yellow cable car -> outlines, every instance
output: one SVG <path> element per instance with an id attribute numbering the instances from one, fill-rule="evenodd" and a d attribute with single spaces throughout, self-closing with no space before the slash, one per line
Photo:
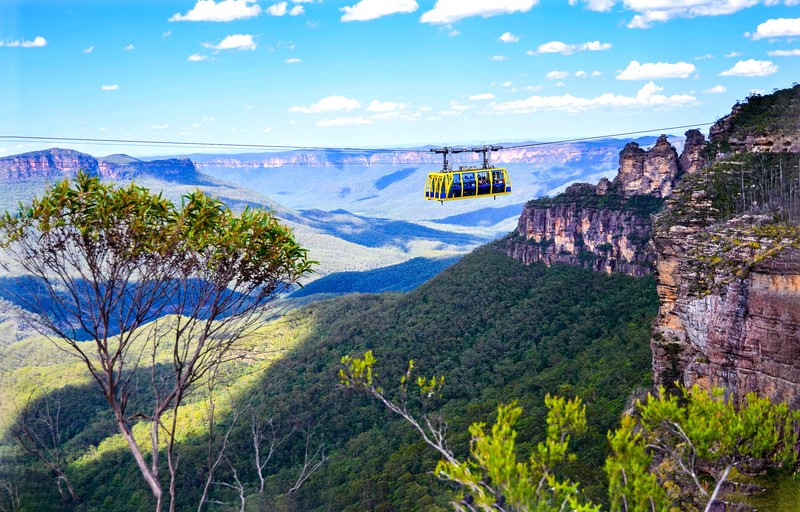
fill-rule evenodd
<path id="1" fill-rule="evenodd" d="M 503 168 L 490 166 L 488 153 L 494 150 L 503 148 L 496 146 L 482 146 L 484 147 L 471 149 L 446 147 L 439 149 L 431 149 L 432 152 L 442 153 L 444 157 L 444 165 L 442 171 L 429 173 L 426 181 L 425 192 L 425 198 L 429 200 L 446 201 L 503 195 L 511 194 L 511 182 L 507 170 Z M 467 151 L 483 153 L 483 168 L 463 166 L 456 170 L 451 169 L 447 159 L 447 155 Z"/>

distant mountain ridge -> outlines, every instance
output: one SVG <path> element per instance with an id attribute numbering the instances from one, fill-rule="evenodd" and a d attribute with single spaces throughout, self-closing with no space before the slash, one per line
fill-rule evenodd
<path id="1" fill-rule="evenodd" d="M 46 150 L 36 151 L 0 158 L 0 179 L 7 181 L 42 180 L 48 181 L 74 177 L 80 171 L 106 179 L 125 180 L 146 176 L 152 176 L 164 181 L 179 182 L 194 182 L 201 178 L 191 160 L 175 158 L 159 159 L 147 161 L 120 154 L 99 158 L 71 149 L 52 148 Z"/>

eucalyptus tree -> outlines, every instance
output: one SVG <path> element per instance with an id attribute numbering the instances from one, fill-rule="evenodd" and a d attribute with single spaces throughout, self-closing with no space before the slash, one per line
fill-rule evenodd
<path id="1" fill-rule="evenodd" d="M 170 510 L 175 508 L 176 461 L 175 439 L 180 409 L 188 394 L 221 363 L 242 356 L 235 344 L 258 323 L 270 301 L 310 270 L 313 263 L 288 229 L 265 210 L 248 208 L 236 214 L 218 200 L 196 191 L 187 195 L 180 206 L 133 183 L 119 188 L 83 173 L 74 178 L 51 185 L 41 197 L 0 218 L 0 243 L 7 253 L 3 265 L 26 273 L 20 298 L 33 324 L 64 350 L 82 361 L 112 410 L 116 424 L 160 509 L 168 489 Z M 135 389 L 148 388 L 147 398 L 135 397 Z M 146 431 L 135 425 L 145 423 Z M 160 473 L 166 465 L 167 477 Z"/>

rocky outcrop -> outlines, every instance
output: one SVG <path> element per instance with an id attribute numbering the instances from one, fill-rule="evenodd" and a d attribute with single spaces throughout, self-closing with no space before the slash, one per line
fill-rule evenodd
<path id="1" fill-rule="evenodd" d="M 678 166 L 680 174 L 687 173 L 693 173 L 699 170 L 708 163 L 705 153 L 707 142 L 703 134 L 698 129 L 693 129 L 686 132 L 683 150 L 678 161 Z"/>
<path id="2" fill-rule="evenodd" d="M 572 185 L 560 196 L 531 201 L 524 207 L 516 231 L 501 244 L 508 255 L 527 264 L 540 261 L 546 264 L 563 263 L 587 267 L 598 271 L 642 275 L 652 273 L 655 261 L 655 250 L 650 240 L 652 231 L 652 214 L 660 208 L 662 199 L 669 196 L 681 171 L 693 172 L 705 163 L 702 153 L 706 141 L 698 130 L 687 132 L 687 142 L 681 157 L 663 134 L 648 151 L 634 142 L 628 143 L 620 153 L 618 174 L 612 182 L 604 178 L 595 186 L 584 184 Z"/>
<path id="3" fill-rule="evenodd" d="M 710 129 L 710 141 L 721 154 L 733 154 L 745 152 L 758 153 L 768 152 L 775 153 L 787 152 L 794 153 L 800 152 L 800 85 L 796 84 L 791 88 L 780 90 L 768 95 L 751 95 L 744 103 L 738 103 L 732 108 L 731 113 L 718 120 Z"/>
<path id="4" fill-rule="evenodd" d="M 590 268 L 597 271 L 623 273 L 633 275 L 644 275 L 652 272 L 655 256 L 650 240 L 651 223 L 650 215 L 627 209 L 581 205 L 580 201 L 541 207 L 525 207 L 519 221 L 515 236 L 509 240 L 506 250 L 508 255 L 527 264 L 540 261 L 548 265 L 563 263 Z M 567 194 L 595 194 L 595 186 L 580 184 L 571 187 Z"/>
<path id="5" fill-rule="evenodd" d="M 654 241 L 658 257 L 656 266 L 660 307 L 651 342 L 655 383 L 668 386 L 677 381 L 685 385 L 722 386 L 737 399 L 742 399 L 747 392 L 755 392 L 779 401 L 788 401 L 791 407 L 800 409 L 800 251 L 788 249 L 775 258 L 763 260 L 744 278 L 718 280 L 710 293 L 698 293 L 696 284 L 706 277 L 688 255 L 701 244 L 708 244 L 709 228 L 677 225 L 656 234 Z M 712 231 L 724 234 L 730 231 L 731 224 L 738 222 L 746 224 L 754 220 L 741 218 L 714 227 Z"/>
<path id="6" fill-rule="evenodd" d="M 661 135 L 653 147 L 645 151 L 635 142 L 628 143 L 620 154 L 619 163 L 619 171 L 613 183 L 619 186 L 623 194 L 627 197 L 645 194 L 661 198 L 667 197 L 671 192 L 678 174 L 678 155 L 676 150 L 668 141 L 666 135 Z"/>

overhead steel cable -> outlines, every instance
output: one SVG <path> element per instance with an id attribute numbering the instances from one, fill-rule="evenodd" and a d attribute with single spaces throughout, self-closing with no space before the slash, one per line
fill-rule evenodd
<path id="1" fill-rule="evenodd" d="M 112 139 L 38 136 L 26 135 L 0 135 L 0 140 L 9 140 L 27 142 L 51 142 L 55 143 L 68 142 L 79 144 L 108 145 L 130 145 L 148 147 L 203 148 L 226 149 L 243 149 L 273 151 L 308 151 L 372 153 L 428 153 L 430 149 L 408 148 L 372 148 L 350 147 L 314 146 L 228 143 L 206 142 L 169 141 L 130 139 Z M 675 126 L 574 138 L 557 140 L 505 145 L 499 151 L 581 142 L 633 135 L 706 126 L 715 124 L 711 122 L 705 122 L 688 125 Z"/>

